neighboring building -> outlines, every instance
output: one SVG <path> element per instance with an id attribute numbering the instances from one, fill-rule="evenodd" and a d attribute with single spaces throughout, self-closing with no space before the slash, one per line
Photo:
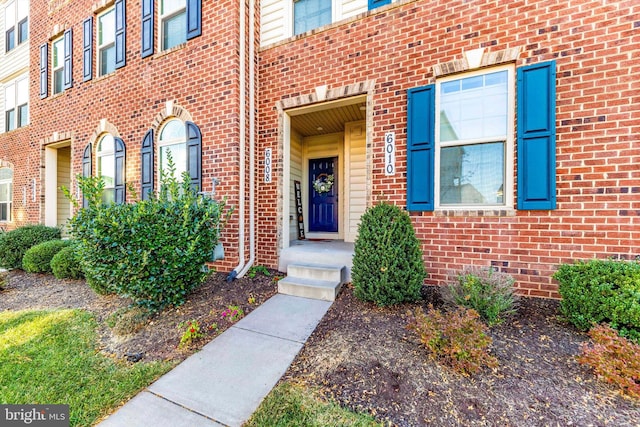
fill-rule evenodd
<path id="1" fill-rule="evenodd" d="M 640 78 L 640 6 L 632 2 L 526 0 L 512 2 L 400 0 L 268 0 L 258 1 L 144 0 L 52 0 L 32 3 L 26 25 L 19 0 L 0 1 L 2 17 L 0 76 L 2 114 L 0 137 L 0 222 L 9 228 L 33 221 L 62 226 L 73 210 L 58 188 L 63 184 L 78 194 L 75 174 L 103 175 L 107 186 L 103 199 L 118 203 L 135 199 L 126 189 L 130 183 L 141 196 L 156 188 L 169 151 L 181 170 L 189 171 L 193 184 L 236 208 L 222 235 L 226 259 L 215 264 L 219 271 L 242 273 L 253 263 L 284 269 L 299 236 L 315 242 L 317 262 L 323 262 L 321 251 L 334 241 L 354 242 L 361 214 L 381 199 L 407 208 L 422 244 L 429 283 L 446 283 L 450 274 L 468 264 L 490 266 L 512 274 L 523 294 L 557 297 L 557 287 L 551 276 L 559 263 L 596 257 L 634 258 L 640 254 Z M 23 90 L 28 75 L 26 104 Z"/>

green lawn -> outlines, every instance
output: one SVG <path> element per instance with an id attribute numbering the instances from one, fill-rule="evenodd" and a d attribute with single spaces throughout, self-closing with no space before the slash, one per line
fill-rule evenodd
<path id="1" fill-rule="evenodd" d="M 70 425 L 75 426 L 89 426 L 174 366 L 169 363 L 140 363 L 129 365 L 110 359 L 97 351 L 96 322 L 90 313 L 79 310 L 57 310 L 53 311 L 21 311 L 0 313 L 0 404 L 68 404 L 70 408 Z"/>
<path id="2" fill-rule="evenodd" d="M 368 415 L 354 413 L 341 407 L 337 403 L 324 401 L 315 393 L 303 387 L 284 382 L 272 390 L 244 427 L 310 427 L 343 426 L 375 427 L 381 425 Z"/>

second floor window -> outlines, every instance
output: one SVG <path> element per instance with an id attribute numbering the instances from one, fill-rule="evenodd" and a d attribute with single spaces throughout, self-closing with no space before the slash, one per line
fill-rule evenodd
<path id="1" fill-rule="evenodd" d="M 28 89 L 28 77 L 23 77 L 5 87 L 5 131 L 9 131 L 27 125 L 29 120 L 28 105 L 29 96 Z"/>
<path id="2" fill-rule="evenodd" d="M 28 24 L 29 0 L 15 0 L 15 1 L 8 3 L 5 9 L 5 49 L 8 53 L 18 45 L 24 42 L 28 39 Z"/>
<path id="3" fill-rule="evenodd" d="M 166 50 L 186 42 L 187 32 L 186 0 L 161 0 L 160 20 L 161 22 L 161 34 L 162 50 Z"/>
<path id="4" fill-rule="evenodd" d="M 294 35 L 300 34 L 318 27 L 332 23 L 332 16 L 331 1 L 323 0 L 298 0 L 294 2 Z"/>
<path id="5" fill-rule="evenodd" d="M 53 93 L 56 94 L 62 92 L 64 89 L 64 39 L 65 38 L 61 37 L 53 41 L 52 45 L 53 55 L 52 65 L 53 73 Z"/>
<path id="6" fill-rule="evenodd" d="M 115 9 L 112 8 L 98 16 L 98 67 L 100 76 L 108 74 L 115 71 L 116 67 L 115 24 Z"/>

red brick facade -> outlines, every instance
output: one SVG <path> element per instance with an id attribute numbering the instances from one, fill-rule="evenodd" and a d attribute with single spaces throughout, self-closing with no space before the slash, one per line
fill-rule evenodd
<path id="1" fill-rule="evenodd" d="M 260 49 L 256 41 L 257 88 L 255 164 L 245 155 L 245 181 L 252 166 L 256 174 L 256 264 L 277 267 L 282 240 L 284 187 L 283 118 L 289 107 L 318 103 L 316 87 L 328 86 L 328 99 L 339 100 L 349 95 L 367 96 L 367 203 L 385 199 L 406 207 L 407 195 L 407 90 L 436 82 L 434 66 L 445 64 L 455 69 L 467 51 L 483 47 L 494 63 L 510 63 L 516 67 L 556 60 L 556 180 L 557 208 L 553 210 L 516 210 L 512 212 L 411 212 L 411 217 L 423 248 L 429 283 L 444 284 L 451 273 L 467 265 L 493 266 L 514 276 L 523 294 L 557 298 L 557 285 L 551 277 L 558 264 L 580 259 L 611 257 L 630 259 L 640 256 L 640 6 L 637 1 L 529 0 L 500 2 L 404 0 Z M 68 144 L 72 151 L 72 175 L 82 172 L 82 156 L 87 143 L 92 143 L 94 159 L 96 140 L 105 130 L 121 138 L 126 146 L 126 181 L 140 191 L 141 140 L 149 129 L 157 130 L 171 115 L 194 122 L 201 129 L 203 142 L 202 173 L 203 190 L 210 191 L 213 177 L 220 181 L 216 195 L 237 209 L 222 233 L 226 258 L 215 266 L 221 271 L 231 271 L 239 260 L 240 148 L 250 152 L 249 37 L 241 47 L 239 2 L 202 0 L 202 35 L 168 51 L 159 53 L 157 14 L 154 18 L 156 51 L 151 57 L 141 58 L 141 1 L 126 1 L 126 65 L 105 76 L 97 78 L 94 49 L 93 79 L 83 82 L 82 22 L 114 4 L 107 0 L 31 1 L 30 28 L 30 126 L 0 135 L 0 160 L 14 167 L 13 221 L 8 227 L 45 221 L 46 150 Z M 39 99 L 40 47 L 71 28 L 73 32 L 73 87 L 53 96 L 49 69 L 49 96 Z M 391 131 L 396 132 L 396 175 L 384 176 L 384 133 Z M 273 181 L 265 184 L 262 174 L 264 149 L 273 150 Z M 244 225 L 246 260 L 249 231 L 248 219 Z M 249 190 L 244 193 L 245 213 L 249 217 Z M 515 53 L 514 60 L 495 59 L 503 53 Z M 256 12 L 254 34 L 258 39 L 260 18 Z M 246 59 L 244 73 L 240 72 L 242 57 Z M 247 0 L 246 29 L 250 25 Z"/>
<path id="2" fill-rule="evenodd" d="M 404 207 L 406 203 L 406 159 L 407 89 L 435 82 L 433 66 L 462 59 L 462 52 L 483 47 L 489 53 L 516 48 L 520 52 L 515 61 L 515 67 L 555 59 L 557 63 L 557 171 L 557 209 L 545 211 L 518 211 L 512 216 L 494 216 L 490 212 L 454 213 L 414 212 L 411 216 L 418 236 L 422 241 L 429 283 L 444 284 L 450 273 L 467 264 L 493 266 L 514 276 L 521 291 L 530 296 L 557 297 L 557 285 L 551 277 L 558 264 L 596 257 L 636 258 L 640 253 L 640 96 L 640 4 L 634 1 L 540 1 L 486 2 L 401 1 L 341 23 L 318 29 L 311 35 L 265 47 L 260 53 L 259 148 L 271 147 L 277 160 L 279 121 L 277 102 L 300 96 L 311 96 L 317 86 L 326 85 L 331 89 L 368 81 L 376 82 L 370 110 L 372 125 L 368 142 L 372 147 L 372 199 L 386 199 Z M 261 263 L 276 265 L 276 214 L 270 194 L 275 193 L 275 187 L 261 193 L 259 207 L 263 227 L 259 228 Z M 391 179 L 383 174 L 383 135 L 392 129 L 396 134 L 398 173 Z"/>

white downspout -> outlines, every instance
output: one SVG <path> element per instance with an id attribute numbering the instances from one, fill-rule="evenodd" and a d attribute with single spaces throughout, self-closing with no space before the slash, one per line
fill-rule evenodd
<path id="1" fill-rule="evenodd" d="M 240 70 L 239 76 L 240 82 L 240 96 L 239 115 L 240 119 L 239 140 L 240 173 L 239 186 L 239 264 L 228 274 L 227 281 L 229 282 L 236 278 L 245 266 L 245 252 L 244 248 L 245 242 L 245 235 L 244 231 L 245 225 L 245 160 L 246 116 L 245 99 L 246 93 L 245 74 L 245 42 L 246 36 L 245 31 L 245 8 L 246 10 L 245 0 L 240 0 L 240 62 L 239 60 Z"/>
<path id="2" fill-rule="evenodd" d="M 249 117 L 250 170 L 249 185 L 250 197 L 249 206 L 250 249 L 249 260 L 246 265 L 239 273 L 239 277 L 243 277 L 255 261 L 256 244 L 255 233 L 255 166 L 256 168 L 255 158 L 255 58 L 255 0 L 249 0 L 249 62 L 249 102 L 250 106 Z"/>

